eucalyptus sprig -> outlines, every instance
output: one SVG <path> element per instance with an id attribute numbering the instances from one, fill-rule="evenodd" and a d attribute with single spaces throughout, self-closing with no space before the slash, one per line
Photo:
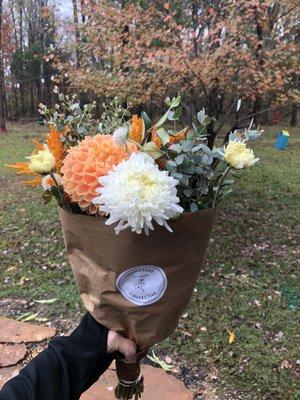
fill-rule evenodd
<path id="1" fill-rule="evenodd" d="M 96 106 L 96 102 L 85 104 L 82 108 L 75 94 L 70 96 L 62 94 L 56 85 L 54 92 L 57 96 L 57 102 L 54 107 L 51 108 L 41 103 L 39 106 L 39 112 L 43 118 L 45 123 L 55 126 L 58 131 L 64 131 L 64 139 L 69 146 L 75 145 L 78 141 L 83 140 L 86 135 L 96 133 L 97 125 L 93 115 Z"/>
<path id="2" fill-rule="evenodd" d="M 116 97 L 107 104 L 103 104 L 104 111 L 102 115 L 98 126 L 99 130 L 102 134 L 113 134 L 114 130 L 121 126 L 131 117 L 130 106 L 129 104 L 124 105 L 124 101 L 120 97 Z"/>

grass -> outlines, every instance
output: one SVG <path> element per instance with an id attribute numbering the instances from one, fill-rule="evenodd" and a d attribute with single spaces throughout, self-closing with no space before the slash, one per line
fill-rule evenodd
<path id="1" fill-rule="evenodd" d="M 299 210 L 300 170 L 297 162 L 300 146 L 299 129 L 290 129 L 291 134 L 288 151 L 277 151 L 274 147 L 275 136 L 280 127 L 267 127 L 262 138 L 253 144 L 256 155 L 261 158 L 261 164 L 238 174 L 234 194 L 223 202 L 220 208 L 206 263 L 201 271 L 195 294 L 185 316 L 173 336 L 160 345 L 161 351 L 175 352 L 192 365 L 214 366 L 218 372 L 215 383 L 221 399 L 225 398 L 222 393 L 235 393 L 228 398 L 248 400 L 297 400 L 300 396 L 298 356 L 299 330 L 299 254 L 296 239 Z M 27 299 L 59 298 L 57 302 L 46 307 L 43 312 L 48 317 L 59 315 L 70 317 L 81 307 L 78 293 L 63 250 L 63 243 L 55 204 L 45 207 L 39 199 L 39 191 L 26 188 L 20 185 L 20 179 L 7 169 L 2 168 L 2 164 L 20 160 L 30 152 L 31 146 L 28 138 L 43 135 L 43 129 L 30 126 L 14 126 L 11 132 L 0 137 L 0 157 L 1 179 L 0 195 L 1 205 L 1 246 L 2 260 L 0 274 L 1 298 L 20 297 Z M 230 345 L 228 331 L 235 333 L 235 340 Z"/>

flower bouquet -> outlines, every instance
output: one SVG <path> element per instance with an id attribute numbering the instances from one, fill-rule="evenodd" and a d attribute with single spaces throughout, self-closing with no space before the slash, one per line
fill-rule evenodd
<path id="1" fill-rule="evenodd" d="M 57 199 L 67 254 L 86 309 L 103 325 L 135 341 L 140 355 L 135 365 L 126 364 L 121 358 L 116 361 L 119 383 L 114 394 L 119 399 L 140 398 L 143 387 L 143 380 L 140 373 L 140 361 L 150 347 L 169 336 L 174 330 L 191 297 L 212 230 L 216 207 L 222 198 L 232 192 L 228 188 L 234 181 L 227 176 L 238 170 L 255 164 L 258 160 L 247 146 L 247 140 L 257 137 L 260 132 L 249 129 L 242 132 L 233 132 L 227 145 L 222 148 L 210 149 L 206 144 L 206 130 L 212 119 L 202 110 L 197 115 L 197 125 L 175 129 L 180 119 L 180 97 L 166 99 L 167 111 L 156 123 L 152 123 L 145 113 L 131 116 L 128 108 L 123 106 L 119 99 L 115 99 L 106 107 L 99 124 L 92 117 L 93 105 L 88 105 L 82 110 L 74 98 L 58 93 L 60 101 L 52 111 L 42 104 L 41 113 L 49 123 L 50 131 L 43 142 L 34 141 L 35 148 L 27 162 L 9 165 L 19 173 L 33 176 L 24 183 L 33 186 L 42 185 L 44 202 L 48 203 L 53 197 Z"/>

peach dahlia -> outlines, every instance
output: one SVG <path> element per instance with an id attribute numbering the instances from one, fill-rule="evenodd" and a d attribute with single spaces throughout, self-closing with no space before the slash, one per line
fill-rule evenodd
<path id="1" fill-rule="evenodd" d="M 98 209 L 92 202 L 93 199 L 97 194 L 96 190 L 99 186 L 99 178 L 108 174 L 111 169 L 122 161 L 129 158 L 131 153 L 137 149 L 134 145 L 121 146 L 116 144 L 111 136 L 99 134 L 93 137 L 88 136 L 76 146 L 69 149 L 67 155 L 64 159 L 61 171 L 63 175 L 62 178 L 62 183 L 65 191 L 73 202 L 78 203 L 81 209 L 91 214 L 97 213 Z"/>

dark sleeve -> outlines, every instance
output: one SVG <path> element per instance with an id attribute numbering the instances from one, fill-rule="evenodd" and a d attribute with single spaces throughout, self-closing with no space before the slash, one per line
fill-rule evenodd
<path id="1" fill-rule="evenodd" d="M 89 388 L 109 366 L 114 356 L 107 354 L 107 340 L 108 330 L 93 319 L 90 314 L 86 314 L 80 324 L 70 336 L 54 338 L 49 344 L 48 348 L 41 353 L 35 358 L 24 368 L 20 371 L 19 375 L 9 381 L 5 384 L 0 392 L 0 400 L 78 400 L 83 392 Z"/>

